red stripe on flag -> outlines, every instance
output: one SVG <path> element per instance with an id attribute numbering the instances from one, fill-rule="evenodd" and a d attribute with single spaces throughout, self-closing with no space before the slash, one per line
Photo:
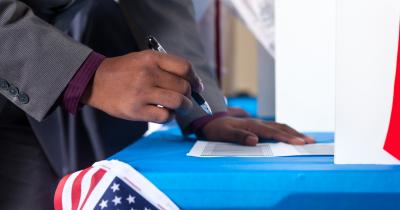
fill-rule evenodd
<path id="1" fill-rule="evenodd" d="M 397 58 L 397 65 L 395 81 L 394 89 L 394 93 L 392 109 L 391 117 L 387 135 L 384 147 L 384 149 L 397 159 L 400 160 L 400 30 L 399 33 L 398 53 Z"/>
<path id="2" fill-rule="evenodd" d="M 84 176 L 92 167 L 88 167 L 90 168 L 85 169 L 80 173 L 79 174 L 75 179 L 72 186 L 71 194 L 72 210 L 77 210 L 78 208 L 81 195 L 81 188 L 82 180 Z"/>
<path id="3" fill-rule="evenodd" d="M 93 175 L 91 181 L 90 187 L 84 201 L 83 202 L 81 207 L 80 210 L 84 207 L 86 203 L 92 192 L 104 175 L 105 175 L 106 171 L 107 170 L 101 169 L 100 169 L 95 173 Z"/>
<path id="4" fill-rule="evenodd" d="M 71 174 L 64 176 L 59 183 L 56 190 L 54 198 L 54 206 L 55 210 L 62 210 L 62 194 L 64 187 L 65 184 L 68 179 L 71 175 Z"/>

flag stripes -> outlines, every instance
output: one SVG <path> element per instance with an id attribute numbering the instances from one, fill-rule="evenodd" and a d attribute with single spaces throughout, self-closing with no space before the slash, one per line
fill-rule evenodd
<path id="1" fill-rule="evenodd" d="M 142 175 L 129 165 L 116 160 L 106 160 L 95 163 L 92 167 L 73 173 L 62 178 L 58 185 L 55 193 L 54 202 L 55 210 L 130 210 L 134 209 L 147 210 L 179 210 L 179 208 L 163 193 Z"/>

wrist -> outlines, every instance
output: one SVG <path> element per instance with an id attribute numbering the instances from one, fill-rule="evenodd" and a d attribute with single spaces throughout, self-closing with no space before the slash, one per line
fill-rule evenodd
<path id="1" fill-rule="evenodd" d="M 226 112 L 219 112 L 210 116 L 208 115 L 195 120 L 190 124 L 188 129 L 188 133 L 194 133 L 197 137 L 201 138 L 204 137 L 203 130 L 206 125 L 215 120 L 220 118 L 229 116 L 230 115 Z"/>
<path id="2" fill-rule="evenodd" d="M 97 106 L 102 103 L 97 100 L 101 98 L 103 97 L 98 97 L 97 95 L 99 91 L 97 91 L 98 87 L 96 87 L 98 82 L 96 82 L 102 79 L 100 78 L 99 78 L 106 67 L 107 65 L 107 58 L 106 58 L 99 63 L 97 68 L 88 84 L 82 97 L 80 101 L 83 104 L 88 105 L 93 107 L 97 107 Z"/>
<path id="3" fill-rule="evenodd" d="M 62 96 L 62 105 L 64 109 L 73 114 L 75 114 L 79 107 L 82 100 L 86 94 L 88 88 L 89 90 L 91 85 L 90 84 L 97 69 L 100 64 L 105 58 L 104 56 L 93 51 L 88 57 L 78 70 L 74 76 L 68 84 Z"/>

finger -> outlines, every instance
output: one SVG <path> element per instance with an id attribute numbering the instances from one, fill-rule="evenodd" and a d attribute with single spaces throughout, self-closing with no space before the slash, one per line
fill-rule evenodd
<path id="1" fill-rule="evenodd" d="M 143 120 L 147 122 L 161 123 L 165 123 L 168 122 L 173 119 L 174 116 L 173 111 L 168 110 L 164 108 L 153 105 L 148 105 L 144 107 L 142 111 L 144 118 Z"/>
<path id="2" fill-rule="evenodd" d="M 160 105 L 166 108 L 173 110 L 175 110 L 181 113 L 184 113 L 192 108 L 193 104 L 189 98 L 179 93 L 169 90 L 159 88 L 154 88 L 150 89 L 152 90 L 148 92 L 146 100 L 148 104 L 153 105 Z"/>
<path id="3" fill-rule="evenodd" d="M 189 82 L 194 91 L 200 92 L 204 90 L 204 86 L 201 80 L 195 73 L 192 68 L 191 64 L 186 60 L 182 58 L 175 56 L 167 54 L 160 54 L 158 62 L 159 67 L 164 70 L 171 73 L 183 78 Z"/>
<path id="4" fill-rule="evenodd" d="M 256 134 L 253 133 L 243 129 L 233 128 L 228 130 L 225 136 L 227 136 L 222 140 L 227 140 L 234 141 L 240 144 L 248 146 L 255 146 L 259 141 L 259 139 Z"/>
<path id="5" fill-rule="evenodd" d="M 301 138 L 308 144 L 310 144 L 315 143 L 315 139 L 311 137 L 305 135 L 301 133 L 296 130 L 285 124 L 275 123 L 271 123 L 272 126 L 273 124 L 278 128 L 290 134 Z"/>
<path id="6" fill-rule="evenodd" d="M 171 73 L 164 71 L 160 71 L 157 73 L 157 77 L 156 79 L 157 83 L 156 85 L 161 88 L 164 89 L 173 90 L 171 91 L 177 92 L 186 96 L 190 97 L 191 93 L 191 88 L 189 82 L 182 78 Z"/>
<path id="7" fill-rule="evenodd" d="M 282 130 L 273 127 L 264 123 L 257 123 L 256 121 L 252 121 L 250 126 L 249 124 L 248 127 L 250 131 L 251 131 L 262 138 L 274 139 L 275 140 L 291 144 L 300 145 L 301 145 L 305 144 L 305 140 L 297 136 L 293 135 L 290 134 Z"/>
<path id="8" fill-rule="evenodd" d="M 289 144 L 298 145 L 304 145 L 306 143 L 305 140 L 301 138 L 278 130 L 272 137 L 274 139 L 278 141 L 284 142 Z"/>

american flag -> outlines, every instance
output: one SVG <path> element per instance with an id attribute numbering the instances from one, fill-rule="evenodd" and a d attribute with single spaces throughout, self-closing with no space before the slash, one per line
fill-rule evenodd
<path id="1" fill-rule="evenodd" d="M 55 193 L 54 202 L 55 210 L 144 210 L 155 210 L 180 209 L 160 191 L 145 178 L 135 170 L 129 166 L 118 161 L 101 161 L 93 166 L 66 176 L 60 181 Z"/>

